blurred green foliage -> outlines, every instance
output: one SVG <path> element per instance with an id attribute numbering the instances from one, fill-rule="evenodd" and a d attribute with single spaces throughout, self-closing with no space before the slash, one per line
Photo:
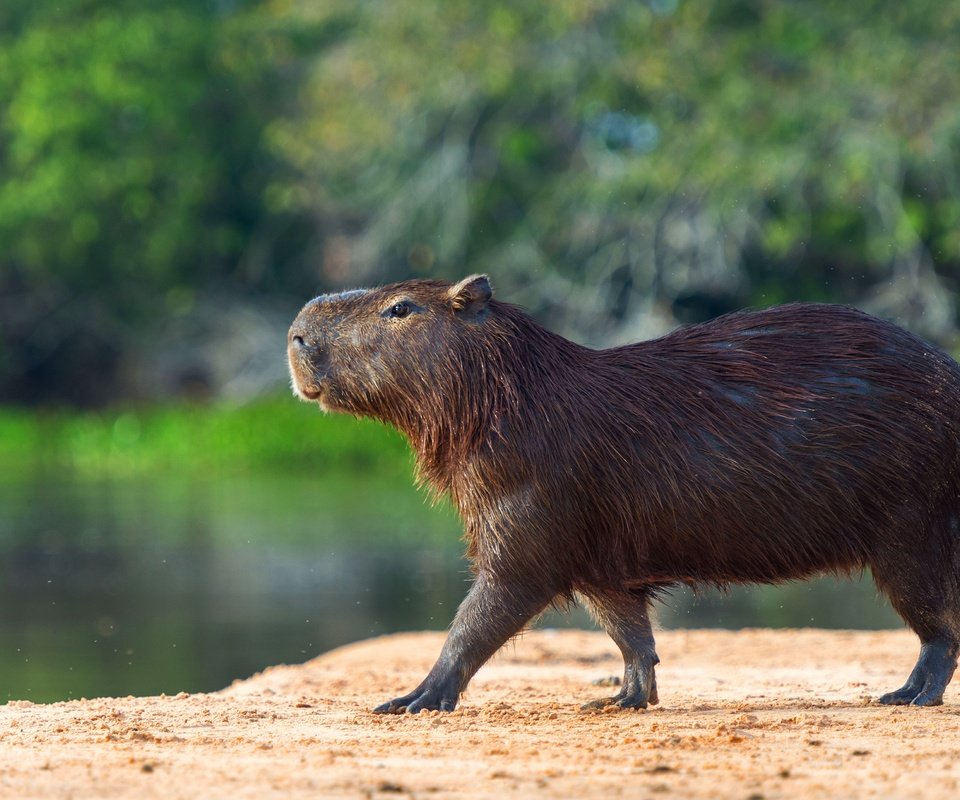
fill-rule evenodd
<path id="1" fill-rule="evenodd" d="M 112 397 L 114 370 L 134 331 L 154 326 L 202 288 L 231 280 L 252 293 L 274 284 L 273 264 L 288 263 L 301 237 L 295 221 L 263 210 L 264 186 L 284 169 L 263 145 L 263 128 L 282 109 L 300 53 L 320 48 L 326 32 L 303 25 L 292 31 L 259 12 L 257 4 L 68 0 L 55 4 L 8 0 L 0 11 L 0 384 L 7 398 L 26 400 L 70 400 L 100 402 Z M 269 252 L 257 257 L 256 242 L 269 238 Z"/>
<path id="2" fill-rule="evenodd" d="M 558 0 L 548 6 L 528 0 L 323 0 L 118 2 L 7 0 L 0 9 L 0 400 L 102 402 L 117 397 L 124 352 L 204 292 L 305 298 L 319 289 L 426 274 L 450 277 L 487 269 L 503 291 L 570 335 L 600 343 L 638 337 L 651 317 L 664 326 L 746 305 L 798 299 L 856 302 L 942 340 L 953 335 L 960 261 L 960 6 L 931 2 L 839 2 Z"/>
<path id="3" fill-rule="evenodd" d="M 160 473 L 223 477 L 251 472 L 306 472 L 329 480 L 329 473 L 368 474 L 400 479 L 408 486 L 413 463 L 401 434 L 372 421 L 329 417 L 286 397 L 264 399 L 241 407 L 222 404 L 105 411 L 51 411 L 35 413 L 10 409 L 0 412 L 0 473 L 12 475 L 48 470 L 68 470 L 75 475 L 93 477 L 124 477 Z"/>
<path id="4" fill-rule="evenodd" d="M 522 285 L 545 272 L 561 277 L 568 292 L 598 287 L 607 293 L 588 310 L 630 314 L 630 303 L 657 295 L 669 302 L 684 292 L 720 292 L 731 305 L 785 299 L 861 300 L 869 288 L 890 277 L 917 281 L 926 268 L 956 278 L 960 259 L 960 8 L 930 3 L 681 3 L 560 2 L 544 15 L 541 3 L 415 2 L 367 3 L 352 36 L 308 79 L 309 100 L 297 115 L 268 129 L 275 145 L 294 166 L 306 207 L 347 207 L 370 221 L 353 241 L 352 268 L 378 278 L 450 264 L 486 268 Z M 709 229 L 708 242 L 697 242 L 697 227 Z"/>

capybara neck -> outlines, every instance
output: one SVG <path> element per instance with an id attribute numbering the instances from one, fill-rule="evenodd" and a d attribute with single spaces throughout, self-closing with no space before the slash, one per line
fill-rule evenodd
<path id="1" fill-rule="evenodd" d="M 420 477 L 437 495 L 455 490 L 458 476 L 482 463 L 519 458 L 529 438 L 538 436 L 539 425 L 552 418 L 551 409 L 560 399 L 579 396 L 578 382 L 584 380 L 591 351 L 543 328 L 520 309 L 509 304 L 492 301 L 490 315 L 482 329 L 458 338 L 435 374 L 435 388 L 389 409 L 381 409 L 381 418 L 394 425 L 407 436 L 415 453 Z"/>

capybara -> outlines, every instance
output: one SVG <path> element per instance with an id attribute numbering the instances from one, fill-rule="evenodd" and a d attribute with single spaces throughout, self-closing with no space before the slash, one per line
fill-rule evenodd
<path id="1" fill-rule="evenodd" d="M 776 583 L 824 572 L 845 574 L 869 568 L 877 585 L 922 642 L 918 662 L 903 687 L 879 698 L 885 704 L 937 705 L 956 667 L 960 632 L 960 365 L 936 348 L 894 325 L 849 307 L 802 303 L 734 313 L 648 341 L 609 349 L 587 349 L 547 330 L 516 306 L 494 300 L 487 276 L 471 276 L 454 285 L 436 280 L 418 280 L 318 297 L 304 307 L 289 330 L 288 355 L 295 391 L 327 410 L 377 418 L 403 431 L 415 451 L 420 476 L 436 493 L 448 493 L 462 517 L 475 579 L 453 622 L 439 659 L 418 688 L 375 709 L 383 713 L 452 710 L 476 670 L 548 604 L 578 598 L 622 650 L 626 672 L 618 695 L 588 704 L 643 708 L 658 701 L 654 667 L 658 662 L 649 615 L 650 600 L 678 583 L 725 586 L 736 583 Z"/>

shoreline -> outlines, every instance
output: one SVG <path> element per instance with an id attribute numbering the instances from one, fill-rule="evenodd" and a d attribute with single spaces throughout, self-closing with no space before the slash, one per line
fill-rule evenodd
<path id="1" fill-rule="evenodd" d="M 297 666 L 278 666 L 212 694 L 77 700 L 44 705 L 14 700 L 0 708 L 0 797 L 335 797 L 670 796 L 719 798 L 841 796 L 953 797 L 960 784 L 960 689 L 951 684 L 941 708 L 880 707 L 875 697 L 900 685 L 911 669 L 920 645 L 908 631 L 797 630 L 677 630 L 658 633 L 660 705 L 645 711 L 580 712 L 579 704 L 612 692 L 593 683 L 620 673 L 622 663 L 613 643 L 601 632 L 536 630 L 511 643 L 478 673 L 455 712 L 379 717 L 370 708 L 418 684 L 440 649 L 443 633 L 399 634 L 349 645 Z"/>

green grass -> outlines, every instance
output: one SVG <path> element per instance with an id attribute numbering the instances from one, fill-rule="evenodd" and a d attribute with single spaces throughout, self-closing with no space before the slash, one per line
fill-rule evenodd
<path id="1" fill-rule="evenodd" d="M 186 405 L 93 412 L 0 410 L 0 470 L 7 472 L 41 468 L 65 469 L 88 476 L 117 477 L 175 471 L 189 473 L 238 473 L 256 470 L 362 471 L 397 477 L 410 475 L 412 459 L 402 435 L 380 424 L 339 415 L 322 415 L 317 409 L 290 398 L 271 398 L 244 405 Z"/>

